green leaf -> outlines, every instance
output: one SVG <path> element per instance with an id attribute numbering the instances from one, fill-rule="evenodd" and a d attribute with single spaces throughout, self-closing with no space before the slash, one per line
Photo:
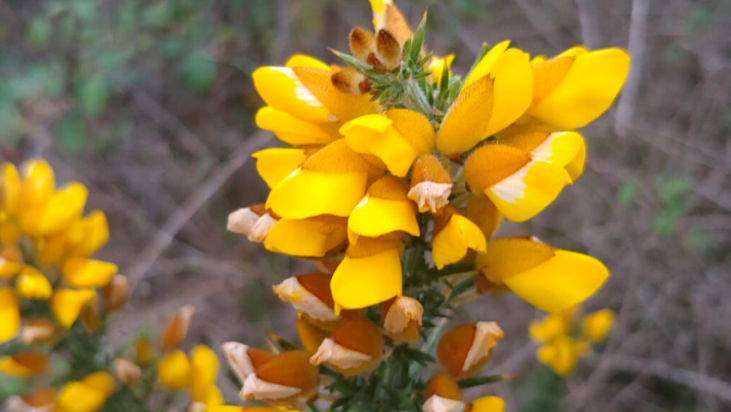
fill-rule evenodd
<path id="1" fill-rule="evenodd" d="M 333 50 L 331 48 L 331 52 L 333 53 L 347 64 L 353 67 L 359 71 L 366 73 L 374 72 L 374 68 L 370 65 L 363 62 L 351 55 Z"/>
<path id="2" fill-rule="evenodd" d="M 634 177 L 630 177 L 624 181 L 617 194 L 616 199 L 618 205 L 622 207 L 626 207 L 632 204 L 635 200 L 642 186 L 642 182 L 638 179 Z"/>
<path id="3" fill-rule="evenodd" d="M 40 18 L 34 18 L 29 24 L 26 35 L 26 42 L 31 48 L 42 49 L 46 47 L 52 33 L 52 27 L 49 20 Z"/>
<path id="4" fill-rule="evenodd" d="M 655 183 L 659 198 L 664 205 L 669 206 L 682 202 L 683 199 L 692 186 L 693 184 L 692 180 L 686 176 L 680 177 L 669 177 L 659 176 L 655 181 Z"/>
<path id="5" fill-rule="evenodd" d="M 672 235 L 675 231 L 677 221 L 680 216 L 679 214 L 673 211 L 668 210 L 664 210 L 654 216 L 653 223 L 653 228 L 658 236 L 664 237 Z"/>
<path id="6" fill-rule="evenodd" d="M 184 85 L 197 92 L 209 92 L 216 77 L 217 70 L 215 63 L 208 58 L 205 54 L 198 52 L 191 54 L 183 60 L 178 68 L 178 76 Z"/>
<path id="7" fill-rule="evenodd" d="M 485 385 L 512 379 L 517 375 L 503 374 L 505 375 L 494 375 L 468 378 L 460 380 L 457 382 L 460 388 L 465 389 L 473 387 Z"/>
<path id="8" fill-rule="evenodd" d="M 106 84 L 101 76 L 93 76 L 81 84 L 78 96 L 82 110 L 88 115 L 95 116 L 103 112 L 106 107 L 108 99 L 108 89 Z"/>
<path id="9" fill-rule="evenodd" d="M 414 31 L 413 40 L 410 46 L 409 53 L 409 61 L 416 63 L 419 59 L 425 36 L 427 18 L 428 16 L 426 11 L 423 16 L 422 20 L 416 30 Z"/>

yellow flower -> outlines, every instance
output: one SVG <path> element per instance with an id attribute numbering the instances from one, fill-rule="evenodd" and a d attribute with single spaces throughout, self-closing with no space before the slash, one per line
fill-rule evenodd
<path id="1" fill-rule="evenodd" d="M 537 352 L 537 357 L 540 362 L 548 366 L 559 376 L 567 376 L 571 374 L 575 368 L 579 354 L 580 345 L 570 337 L 563 335 L 556 338 L 550 342 L 540 347 Z"/>
<path id="2" fill-rule="evenodd" d="M 24 377 L 32 377 L 41 375 L 47 370 L 49 362 L 49 357 L 33 352 L 21 352 L 13 355 L 0 357 L 0 372 L 13 376 Z"/>
<path id="3" fill-rule="evenodd" d="M 582 336 L 593 342 L 598 343 L 604 342 L 615 324 L 615 313 L 609 309 L 604 309 L 589 314 L 584 317 L 582 321 Z"/>
<path id="4" fill-rule="evenodd" d="M 432 56 L 429 66 L 433 82 L 437 85 L 441 85 L 442 77 L 446 67 L 447 78 L 451 77 L 451 72 L 450 68 L 455 56 L 454 54 L 450 54 L 442 58 Z"/>
<path id="5" fill-rule="evenodd" d="M 370 163 L 361 155 L 349 148 L 345 140 L 341 139 L 326 146 L 312 155 L 297 169 L 281 181 L 271 192 L 265 206 L 279 216 L 285 218 L 301 219 L 321 215 L 332 215 L 346 218 L 365 195 L 368 180 L 377 178 L 383 174 L 384 170 Z"/>
<path id="6" fill-rule="evenodd" d="M 576 308 L 572 308 L 563 311 L 550 314 L 539 321 L 531 321 L 529 328 L 529 334 L 532 339 L 537 342 L 545 342 L 550 341 L 559 336 L 568 334 L 568 333 L 572 326 L 577 311 Z"/>
<path id="7" fill-rule="evenodd" d="M 437 137 L 437 146 L 442 153 L 449 154 L 467 151 L 483 140 L 510 125 L 522 115 L 531 103 L 532 77 L 527 54 L 517 49 L 508 49 L 509 42 L 505 41 L 493 47 L 480 61 L 466 79 L 458 96 L 442 121 Z"/>
<path id="8" fill-rule="evenodd" d="M 105 372 L 97 372 L 89 375 L 81 381 L 75 381 L 67 383 L 60 391 L 56 400 L 56 412 L 94 412 L 102 407 L 114 389 L 114 381 L 111 375 Z"/>
<path id="9" fill-rule="evenodd" d="M 385 163 L 388 169 L 394 176 L 405 177 L 414 161 L 419 156 L 432 152 L 435 147 L 435 132 L 428 119 L 421 114 L 410 110 L 396 108 L 387 110 L 382 114 L 373 114 L 356 118 L 341 127 L 340 132 L 345 138 L 350 148 L 359 153 L 375 155 Z"/>
<path id="10" fill-rule="evenodd" d="M 537 62 L 532 67 L 533 77 L 535 86 L 532 92 L 532 102 L 526 116 L 554 126 L 556 130 L 572 130 L 586 125 L 607 110 L 621 90 L 629 70 L 630 57 L 624 50 L 613 48 L 590 52 L 581 46 L 569 50 L 560 55 L 548 60 Z"/>
<path id="11" fill-rule="evenodd" d="M 63 280 L 72 286 L 83 288 L 88 287 L 99 288 L 107 285 L 111 279 L 117 272 L 117 265 L 107 262 L 77 257 L 73 257 L 66 260 L 63 266 L 61 274 Z"/>
<path id="12" fill-rule="evenodd" d="M 365 196 L 352 211 L 348 219 L 348 236 L 351 244 L 356 244 L 358 236 L 377 237 L 395 232 L 405 232 L 415 236 L 420 236 L 420 231 L 416 216 L 415 204 L 408 199 L 406 186 L 402 180 L 390 175 L 386 175 L 375 182 L 369 187 Z"/>
<path id="13" fill-rule="evenodd" d="M 586 158 L 586 147 L 582 135 L 576 132 L 536 132 L 502 136 L 499 137 L 499 143 L 517 148 L 530 155 L 532 160 L 555 164 L 565 168 L 570 177 L 572 182 L 577 180 L 583 172 Z"/>
<path id="14" fill-rule="evenodd" d="M 402 271 L 400 257 L 402 242 L 401 237 L 394 238 L 382 237 L 373 239 L 371 238 L 361 237 L 355 245 L 351 245 L 347 250 L 344 258 L 335 271 L 331 283 L 332 294 L 336 305 L 346 309 L 359 309 L 383 302 L 395 296 L 400 296 L 402 292 Z"/>
<path id="15" fill-rule="evenodd" d="M 50 309 L 59 325 L 64 328 L 68 329 L 75 323 L 84 308 L 96 300 L 96 292 L 92 289 L 77 289 L 79 290 L 61 288 L 55 290 L 49 302 Z"/>
<path id="16" fill-rule="evenodd" d="M 467 218 L 463 216 L 453 206 L 447 206 L 441 213 L 435 216 L 434 235 L 432 243 L 432 256 L 435 264 L 438 269 L 442 269 L 445 265 L 458 262 L 465 257 L 469 249 L 475 250 L 479 253 L 484 253 L 486 244 L 485 236 L 478 226 Z"/>
<path id="17" fill-rule="evenodd" d="M 552 312 L 560 311 L 576 305 L 594 294 L 609 276 L 609 271 L 601 262 L 589 256 L 577 253 L 553 248 L 536 240 L 525 238 L 508 238 L 491 241 L 487 243 L 486 253 L 478 255 L 477 265 L 482 274 L 494 283 L 503 284 L 520 297 L 540 309 Z"/>
<path id="18" fill-rule="evenodd" d="M 278 220 L 269 228 L 264 241 L 265 248 L 270 251 L 294 256 L 309 257 L 323 257 L 330 251 L 338 247 L 347 239 L 347 218 L 325 215 L 321 215 L 304 219 L 293 219 L 283 218 Z M 302 239 L 308 239 L 304 243 Z"/>
<path id="19" fill-rule="evenodd" d="M 218 360 L 216 354 L 208 347 L 204 345 L 198 345 L 193 350 L 191 354 L 191 376 L 190 389 L 191 397 L 194 402 L 206 403 L 210 403 L 211 398 L 217 390 L 215 383 L 216 377 L 218 373 Z"/>
<path id="20" fill-rule="evenodd" d="M 19 296 L 24 298 L 33 299 L 49 299 L 53 292 L 51 284 L 43 274 L 33 267 L 28 265 L 25 265 L 16 279 L 16 289 Z"/>
<path id="21" fill-rule="evenodd" d="M 308 158 L 305 149 L 287 148 L 272 148 L 259 151 L 251 156 L 257 159 L 256 165 L 257 171 L 262 178 L 270 188 L 274 187 L 295 170 Z"/>
<path id="22" fill-rule="evenodd" d="M 191 381 L 191 373 L 192 367 L 187 355 L 182 350 L 177 350 L 167 355 L 161 359 L 157 367 L 158 377 L 158 381 L 164 386 L 173 390 L 180 390 L 189 386 Z"/>
<path id="23" fill-rule="evenodd" d="M 504 409 L 505 403 L 503 399 L 498 397 L 492 396 L 485 396 L 477 399 L 471 403 L 471 407 L 470 412 L 502 412 Z"/>
<path id="24" fill-rule="evenodd" d="M 337 132 L 337 128 L 334 128 L 328 124 L 314 123 L 299 119 L 282 110 L 278 110 L 269 106 L 260 109 L 256 114 L 255 121 L 258 127 L 262 129 L 271 131 L 282 141 L 292 146 L 304 146 L 325 145 L 341 137 Z"/>

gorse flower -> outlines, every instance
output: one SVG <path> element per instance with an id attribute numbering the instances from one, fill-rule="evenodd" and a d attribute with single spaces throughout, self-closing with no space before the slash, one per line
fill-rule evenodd
<path id="1" fill-rule="evenodd" d="M 482 48 L 469 72 L 461 78 L 451 67 L 455 55 L 436 57 L 424 48 L 426 17 L 414 31 L 391 0 L 371 0 L 374 30 L 356 26 L 349 34 L 350 54 L 334 52 L 346 65 L 330 65 L 305 55 L 295 55 L 281 67 L 261 67 L 253 73 L 254 86 L 266 104 L 255 117 L 258 127 L 271 131 L 290 147 L 265 149 L 254 154 L 257 170 L 271 190 L 265 203 L 237 210 L 229 216 L 229 229 L 263 245 L 268 251 L 313 259 L 324 272 L 291 277 L 273 288 L 275 293 L 297 310 L 297 331 L 310 363 L 329 376 L 329 390 L 340 392 L 332 410 L 368 410 L 369 405 L 380 410 L 501 411 L 502 399 L 489 397 L 466 403 L 458 389 L 505 378 L 473 377 L 487 363 L 503 332 L 496 322 L 478 322 L 457 326 L 439 338 L 449 308 L 459 301 L 480 294 L 511 291 L 539 309 L 559 313 L 584 301 L 596 292 L 610 275 L 606 266 L 590 256 L 551 247 L 533 238 L 492 239 L 503 218 L 522 223 L 540 213 L 582 175 L 588 151 L 583 136 L 576 131 L 604 113 L 619 93 L 629 70 L 629 55 L 619 48 L 590 51 L 578 46 L 552 58 L 530 55 L 505 41 Z M 243 344 L 231 342 L 223 346 L 231 364 L 244 383 L 243 397 L 305 409 L 311 388 L 282 381 L 298 378 L 290 372 L 263 382 L 258 371 L 285 354 L 264 356 Z M 537 334 L 551 334 L 540 358 L 564 359 L 566 331 L 553 321 L 533 328 Z M 444 375 L 437 375 L 428 386 L 421 380 L 418 365 L 435 361 L 429 353 L 433 348 Z M 607 317 L 588 318 L 586 334 L 596 340 L 606 334 Z M 295 347 L 277 337 L 269 345 L 288 351 Z M 571 360 L 562 365 L 553 369 L 572 370 Z M 367 381 L 350 379 L 371 373 Z M 422 349 L 411 347 L 423 338 Z"/>

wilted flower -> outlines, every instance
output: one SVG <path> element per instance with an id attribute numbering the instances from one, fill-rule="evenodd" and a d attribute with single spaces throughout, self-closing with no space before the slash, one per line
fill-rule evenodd
<path id="1" fill-rule="evenodd" d="M 308 353 L 301 351 L 289 351 L 279 355 L 257 367 L 254 372 L 246 378 L 241 394 L 242 399 L 250 399 L 266 401 L 276 404 L 289 405 L 298 399 L 308 399 L 316 392 L 319 382 L 319 374 L 317 368 L 310 364 Z"/>
<path id="2" fill-rule="evenodd" d="M 486 364 L 498 339 L 503 338 L 503 332 L 495 322 L 477 322 L 462 325 L 452 329 L 443 336 L 437 345 L 437 352 L 439 363 L 445 371 L 454 377 L 461 378 L 473 375 Z"/>
<path id="3" fill-rule="evenodd" d="M 367 319 L 358 319 L 348 321 L 339 328 L 333 332 L 332 336 L 324 339 L 317 351 L 309 360 L 313 365 L 328 364 L 346 376 L 352 376 L 364 373 L 374 368 L 379 362 L 383 354 L 383 337 L 377 326 Z"/>

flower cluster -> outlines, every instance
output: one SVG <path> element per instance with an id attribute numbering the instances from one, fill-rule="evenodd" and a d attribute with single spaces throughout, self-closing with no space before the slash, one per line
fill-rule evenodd
<path id="1" fill-rule="evenodd" d="M 599 344 L 605 341 L 614 324 L 615 316 L 613 311 L 605 309 L 590 313 L 580 318 L 580 309 L 576 307 L 564 311 L 550 314 L 540 321 L 535 321 L 530 324 L 529 333 L 532 339 L 541 345 L 536 354 L 539 361 L 552 369 L 557 375 L 564 376 L 570 375 L 574 370 L 579 358 L 588 354 L 592 344 Z"/>
<path id="2" fill-rule="evenodd" d="M 586 143 L 576 129 L 587 125 L 609 108 L 625 81 L 630 57 L 621 49 L 590 50 L 576 46 L 555 57 L 532 56 L 504 41 L 492 47 L 484 45 L 466 76 L 452 74 L 453 54 L 440 59 L 424 51 L 426 16 L 414 32 L 391 0 L 372 0 L 374 31 L 357 26 L 349 34 L 350 54 L 334 52 L 346 65 L 329 65 L 306 55 L 295 55 L 282 67 L 262 67 L 253 72 L 254 85 L 267 106 L 258 111 L 255 122 L 291 147 L 266 149 L 255 153 L 257 171 L 271 190 L 265 203 L 237 210 L 229 215 L 228 229 L 264 246 L 269 251 L 313 260 L 322 272 L 293 277 L 274 287 L 275 294 L 298 310 L 297 325 L 303 351 L 278 342 L 283 354 L 261 353 L 237 342 L 224 348 L 243 382 L 242 398 L 307 409 L 319 385 L 337 394 L 330 410 L 367 410 L 377 404 L 384 410 L 420 409 L 428 411 L 499 410 L 502 403 L 491 398 L 469 405 L 454 388 L 475 382 L 490 383 L 495 377 L 469 378 L 484 365 L 502 332 L 494 321 L 462 325 L 439 338 L 451 307 L 466 297 L 510 291 L 540 309 L 555 313 L 577 305 L 596 292 L 610 275 L 605 265 L 590 256 L 551 247 L 533 237 L 492 239 L 503 218 L 521 223 L 537 215 L 582 174 L 586 157 Z M 435 360 L 429 352 L 435 348 L 442 371 L 428 384 L 420 379 L 421 366 Z M 267 366 L 286 355 L 298 366 L 279 366 L 293 372 L 300 381 L 283 372 L 275 373 Z M 327 379 L 316 379 L 316 364 Z"/>
<path id="3" fill-rule="evenodd" d="M 99 210 L 83 215 L 87 196 L 87 187 L 75 181 L 57 189 L 54 171 L 44 160 L 29 160 L 19 170 L 11 163 L 3 163 L 0 180 L 0 345 L 3 350 L 0 359 L 0 373 L 29 380 L 31 391 L 8 401 L 12 410 L 43 410 L 91 412 L 101 407 L 112 392 L 114 385 L 113 377 L 93 360 L 95 346 L 107 315 L 124 307 L 126 300 L 127 281 L 125 277 L 117 274 L 117 265 L 94 259 L 93 255 L 108 241 L 109 233 L 105 214 Z M 60 358 L 68 361 L 70 370 L 61 376 L 53 376 L 51 364 Z M 63 383 L 56 386 L 50 381 Z"/>

